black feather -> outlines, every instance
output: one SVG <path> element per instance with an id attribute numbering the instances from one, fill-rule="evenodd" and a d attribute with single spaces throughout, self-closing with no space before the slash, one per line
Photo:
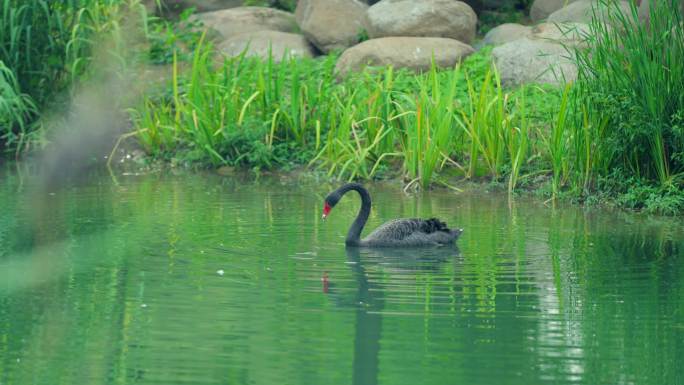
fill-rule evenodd
<path id="1" fill-rule="evenodd" d="M 427 233 L 431 233 L 439 231 L 447 232 L 451 231 L 450 230 L 445 222 L 443 222 L 436 218 L 432 218 L 420 221 L 422 222 L 420 227 L 421 231 Z"/>

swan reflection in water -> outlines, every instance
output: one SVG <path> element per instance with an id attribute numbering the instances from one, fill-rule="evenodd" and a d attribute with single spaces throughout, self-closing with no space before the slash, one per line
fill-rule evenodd
<path id="1" fill-rule="evenodd" d="M 346 249 L 347 262 L 351 268 L 356 287 L 352 299 L 333 289 L 327 292 L 333 296 L 337 296 L 338 303 L 342 306 L 348 306 L 352 301 L 356 308 L 353 369 L 353 385 L 378 384 L 378 379 L 380 344 L 382 325 L 382 314 L 385 305 L 383 285 L 375 280 L 370 279 L 366 268 L 371 267 L 396 274 L 402 274 L 409 275 L 419 273 L 427 274 L 438 271 L 445 262 L 452 260 L 460 261 L 460 252 L 456 246 L 415 249 L 398 249 L 386 248 L 374 249 L 350 247 Z"/>

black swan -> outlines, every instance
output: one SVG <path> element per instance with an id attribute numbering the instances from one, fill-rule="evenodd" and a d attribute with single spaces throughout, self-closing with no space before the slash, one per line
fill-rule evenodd
<path id="1" fill-rule="evenodd" d="M 346 246 L 377 247 L 407 247 L 444 245 L 454 242 L 462 232 L 462 229 L 449 229 L 446 224 L 435 218 L 426 219 L 397 219 L 387 222 L 376 229 L 364 239 L 359 238 L 369 216 L 371 207 L 371 199 L 367 190 L 361 185 L 357 183 L 348 183 L 333 191 L 326 197 L 323 212 L 323 219 L 325 219 L 344 194 L 351 190 L 357 191 L 361 197 L 362 204 L 358 214 L 348 232 L 345 242 Z"/>

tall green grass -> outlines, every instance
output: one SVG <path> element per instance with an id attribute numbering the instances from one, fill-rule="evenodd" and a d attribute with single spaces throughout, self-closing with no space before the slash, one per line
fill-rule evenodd
<path id="1" fill-rule="evenodd" d="M 415 77 L 417 94 L 411 95 L 407 93 L 403 95 L 404 105 L 400 107 L 403 116 L 398 120 L 401 124 L 398 128 L 401 149 L 404 159 L 404 167 L 412 183 L 418 182 L 423 188 L 427 188 L 434 180 L 434 174 L 440 165 L 449 159 L 450 154 L 456 152 L 456 139 L 460 133 L 455 129 L 456 121 L 456 108 L 457 86 L 464 81 L 459 67 L 439 74 L 434 64 L 427 75 Z"/>
<path id="2" fill-rule="evenodd" d="M 506 109 L 507 100 L 503 93 L 497 73 L 488 70 L 478 92 L 471 80 L 467 78 L 467 86 L 469 99 L 468 108 L 460 111 L 461 118 L 459 122 L 470 139 L 469 164 L 467 176 L 471 178 L 480 175 L 480 164 L 484 163 L 488 173 L 498 179 L 504 159 L 505 149 L 504 134 L 509 128 L 509 122 Z"/>
<path id="3" fill-rule="evenodd" d="M 389 172 L 403 176 L 408 184 L 427 188 L 432 184 L 459 175 L 465 178 L 488 176 L 497 179 L 506 174 L 510 191 L 514 191 L 532 153 L 547 152 L 533 147 L 543 142 L 534 140 L 527 111 L 534 108 L 524 95 L 514 97 L 502 88 L 496 71 L 484 66 L 459 66 L 444 70 L 433 67 L 422 75 L 390 68 L 372 69 L 338 81 L 334 72 L 335 57 L 314 60 L 286 58 L 281 63 L 244 56 L 214 60 L 211 44 L 198 44 L 191 67 L 181 72 L 175 62 L 170 85 L 157 94 L 151 95 L 133 112 L 133 119 L 142 145 L 149 154 L 162 157 L 183 153 L 187 159 L 217 165 L 241 165 L 253 167 L 270 167 L 297 162 L 324 169 L 329 175 L 345 180 L 378 178 Z M 460 166 L 465 160 L 470 166 Z"/>
<path id="4" fill-rule="evenodd" d="M 528 160 L 531 144 L 531 135 L 524 88 L 516 90 L 516 99 L 503 89 L 498 72 L 492 67 L 480 82 L 474 81 L 469 77 L 466 78 L 468 92 L 467 107 L 460 110 L 459 124 L 469 139 L 468 165 L 466 175 L 470 178 L 486 175 L 498 180 L 503 173 L 508 173 L 508 190 L 510 194 L 515 189 L 524 166 Z"/>
<path id="5" fill-rule="evenodd" d="M 571 127 L 572 133 L 571 138 L 572 150 L 574 154 L 573 163 L 569 166 L 573 169 L 572 178 L 574 190 L 580 196 L 587 195 L 595 188 L 594 183 L 596 177 L 600 175 L 608 175 L 610 171 L 610 161 L 613 157 L 615 149 L 611 147 L 606 139 L 609 117 L 594 110 L 590 110 L 585 106 L 580 106 L 577 117 Z"/>
<path id="6" fill-rule="evenodd" d="M 29 123 L 31 118 L 36 112 L 36 107 L 31 98 L 27 95 L 18 93 L 20 88 L 14 73 L 0 61 L 0 140 L 19 150 L 27 143 L 27 138 L 29 131 Z"/>
<path id="7" fill-rule="evenodd" d="M 293 144 L 303 148 L 320 145 L 320 129 L 322 119 L 329 123 L 329 109 L 333 108 L 334 99 L 327 97 L 329 88 L 335 83 L 332 74 L 333 60 L 299 62 L 287 57 L 280 64 L 270 60 L 263 61 L 243 55 L 233 58 L 217 61 L 210 43 L 199 43 L 188 71 L 182 71 L 177 60 L 173 61 L 173 73 L 170 83 L 171 92 L 149 93 L 141 106 L 133 111 L 134 122 L 140 131 L 140 137 L 146 151 L 154 155 L 163 155 L 182 149 L 189 149 L 197 160 L 205 160 L 216 165 L 269 163 L 279 157 L 276 147 L 280 144 Z"/>
<path id="8" fill-rule="evenodd" d="M 390 68 L 371 68 L 343 79 L 337 79 L 334 55 L 316 59 L 235 57 L 218 59 L 212 43 L 198 33 L 162 22 L 153 27 L 145 61 L 170 64 L 172 74 L 167 84 L 146 94 L 139 105 L 130 110 L 136 136 L 145 151 L 160 158 L 179 157 L 204 164 L 278 168 L 301 163 L 327 171 L 329 175 L 345 180 L 378 178 L 389 175 L 402 176 L 407 185 L 424 188 L 458 178 L 506 181 L 510 194 L 528 180 L 547 180 L 552 198 L 568 193 L 584 197 L 609 184 L 635 185 L 650 193 L 652 184 L 671 195 L 680 190 L 684 179 L 684 39 L 683 17 L 677 1 L 652 2 L 648 22 L 639 21 L 635 5 L 628 14 L 619 13 L 613 3 L 605 1 L 611 11 L 592 21 L 585 46 L 574 48 L 579 71 L 577 82 L 564 88 L 524 87 L 505 89 L 490 62 L 489 49 L 479 51 L 454 68 L 429 70 L 421 74 Z M 148 21 L 139 0 L 0 0 L 0 142 L 9 149 L 24 150 L 37 140 L 41 113 L 68 99 L 68 89 L 87 79 L 103 35 L 111 35 L 116 53 L 126 42 L 126 16 L 138 15 L 146 32 Z M 110 60 L 123 60 L 114 53 Z"/>
<path id="9" fill-rule="evenodd" d="M 523 88 L 520 94 L 520 100 L 518 106 L 516 120 L 517 124 L 513 124 L 504 131 L 506 146 L 508 150 L 510 165 L 510 170 L 508 184 L 508 191 L 510 195 L 517 186 L 523 167 L 529 159 L 530 145 L 530 134 L 525 95 L 525 89 Z"/>
<path id="10" fill-rule="evenodd" d="M 684 159 L 682 147 L 684 119 L 681 92 L 684 75 L 684 50 L 682 45 L 681 14 L 656 8 L 647 27 L 636 24 L 636 10 L 630 15 L 608 14 L 609 24 L 594 21 L 587 47 L 578 48 L 579 80 L 564 88 L 530 86 L 508 89 L 502 86 L 496 69 L 491 66 L 487 50 L 478 52 L 453 69 L 432 69 L 420 75 L 388 68 L 372 68 L 339 80 L 333 70 L 336 58 L 265 60 L 243 56 L 216 61 L 210 45 L 201 43 L 187 72 L 175 65 L 173 80 L 165 91 L 149 96 L 133 115 L 142 145 L 149 153 L 162 157 L 178 155 L 208 163 L 265 167 L 297 163 L 318 167 L 341 179 L 371 179 L 391 175 L 401 175 L 408 185 L 428 186 L 457 178 L 506 180 L 510 194 L 523 184 L 548 182 L 550 197 L 590 195 L 616 174 L 648 179 L 667 185 L 680 182 Z"/>
<path id="11" fill-rule="evenodd" d="M 570 94 L 570 86 L 566 84 L 561 100 L 557 116 L 549 133 L 540 135 L 543 139 L 547 148 L 552 168 L 552 197 L 556 198 L 561 188 L 566 182 L 569 174 L 570 158 L 569 144 L 568 113 L 569 111 L 568 102 Z"/>
<path id="12" fill-rule="evenodd" d="M 0 111 L 0 121 L 7 122 L 2 126 L 4 146 L 14 147 L 41 127 L 36 123 L 44 110 L 51 109 L 69 99 L 65 93 L 73 83 L 81 79 L 91 66 L 93 56 L 102 34 L 107 33 L 120 38 L 123 18 L 134 14 L 145 20 L 144 9 L 138 0 L 67 0 L 61 1 L 39 0 L 0 0 L 0 61 L 3 65 L 4 92 L 8 92 L 6 86 L 12 87 L 12 94 L 22 96 L 11 100 L 21 100 L 25 107 L 20 114 L 15 107 L 11 112 L 6 108 Z"/>
<path id="13" fill-rule="evenodd" d="M 675 183 L 681 183 L 684 166 L 684 93 L 684 35 L 683 20 L 678 1 L 650 1 L 650 19 L 646 22 L 639 21 L 635 4 L 628 14 L 620 13 L 612 3 L 603 23 L 595 18 L 587 37 L 590 50 L 577 49 L 579 76 L 577 82 L 577 126 L 587 130 L 574 137 L 580 141 L 575 145 L 578 158 L 577 171 L 581 173 L 584 186 L 591 175 L 603 175 L 611 168 L 625 176 L 653 182 L 663 187 Z"/>

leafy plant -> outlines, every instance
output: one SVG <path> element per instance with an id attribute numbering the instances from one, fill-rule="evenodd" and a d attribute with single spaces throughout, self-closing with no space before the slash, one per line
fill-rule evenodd
<path id="1" fill-rule="evenodd" d="M 28 126 L 31 119 L 36 113 L 36 108 L 29 96 L 20 93 L 18 83 L 13 72 L 0 61 L 0 138 L 7 146 L 21 149 L 26 140 L 29 130 Z"/>
<path id="2" fill-rule="evenodd" d="M 2 67 L 3 96 L 7 97 L 5 106 L 0 112 L 0 122 L 4 122 L 3 127 L 4 145 L 11 149 L 27 148 L 42 126 L 37 122 L 45 109 L 54 109 L 66 100 L 64 95 L 74 83 L 84 78 L 91 65 L 99 38 L 105 34 L 115 37 L 116 44 L 122 43 L 121 33 L 122 21 L 129 14 L 139 15 L 145 19 L 144 9 L 138 0 L 71 0 L 59 1 L 37 0 L 0 0 L 0 60 Z"/>
<path id="3" fill-rule="evenodd" d="M 596 16 L 592 22 L 590 32 L 586 36 L 590 49 L 576 49 L 579 68 L 577 87 L 579 108 L 588 119 L 587 126 L 598 130 L 602 134 L 594 139 L 600 144 L 593 147 L 600 152 L 602 167 L 616 167 L 637 178 L 655 181 L 662 186 L 671 185 L 684 170 L 684 165 L 680 155 L 684 148 L 681 126 L 677 123 L 679 114 L 684 108 L 684 101 L 681 90 L 684 80 L 684 31 L 681 27 L 683 20 L 678 1 L 650 1 L 649 18 L 646 22 L 639 21 L 636 6 L 631 4 L 631 12 L 621 13 L 616 4 L 607 2 L 601 4 L 610 10 L 603 13 L 602 20 Z M 611 130 L 601 129 L 607 125 Z"/>
<path id="4" fill-rule="evenodd" d="M 434 180 L 434 174 L 443 159 L 448 158 L 451 152 L 455 152 L 454 145 L 456 117 L 456 108 L 455 103 L 457 86 L 462 78 L 458 67 L 438 74 L 434 62 L 429 72 L 424 76 L 416 77 L 416 82 L 418 93 L 412 101 L 410 96 L 404 96 L 405 104 L 409 106 L 408 111 L 404 108 L 400 118 L 401 126 L 400 142 L 404 159 L 404 167 L 412 182 L 419 182 L 422 188 L 427 188 Z"/>
<path id="5" fill-rule="evenodd" d="M 568 112 L 569 110 L 568 103 L 570 92 L 570 86 L 566 85 L 561 101 L 555 121 L 553 123 L 550 135 L 540 134 L 544 141 L 546 146 L 552 167 L 553 176 L 552 177 L 552 197 L 555 199 L 558 195 L 562 186 L 566 181 L 569 174 L 570 159 L 569 155 L 568 122 Z"/>
<path id="6" fill-rule="evenodd" d="M 149 21 L 149 28 L 148 41 L 149 45 L 148 54 L 149 61 L 154 64 L 168 64 L 173 62 L 174 52 L 180 61 L 187 61 L 191 60 L 192 55 L 201 36 L 199 21 L 191 19 L 192 9 L 190 8 L 182 12 L 179 16 L 179 21 L 173 22 L 159 18 L 151 18 Z"/>

